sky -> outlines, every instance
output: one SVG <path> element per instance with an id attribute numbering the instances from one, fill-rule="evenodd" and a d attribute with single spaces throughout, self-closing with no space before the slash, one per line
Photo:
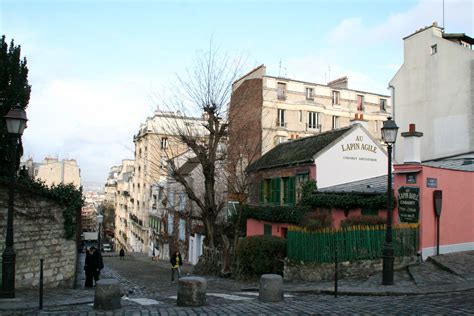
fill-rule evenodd
<path id="1" fill-rule="evenodd" d="M 55 156 L 61 159 L 76 159 L 81 169 L 82 182 L 104 184 L 111 166 L 120 164 L 122 159 L 133 158 L 133 136 L 147 117 L 151 116 L 157 105 L 157 96 L 189 68 L 193 66 L 197 55 L 209 48 L 210 42 L 222 52 L 244 60 L 246 72 L 261 64 L 267 65 L 267 74 L 323 84 L 332 79 L 348 75 L 350 88 L 389 95 L 388 83 L 403 62 L 403 37 L 436 21 L 443 26 L 443 0 L 355 0 L 285 1 L 281 0 L 243 1 L 217 0 L 213 1 L 91 0 L 0 0 L 0 35 L 5 34 L 9 42 L 13 38 L 22 48 L 22 55 L 27 57 L 32 94 L 27 111 L 29 122 L 23 136 L 25 159 L 31 157 L 38 163 L 46 156 Z M 444 0 L 444 26 L 447 33 L 464 33 L 474 37 L 474 7 L 471 0 Z"/>

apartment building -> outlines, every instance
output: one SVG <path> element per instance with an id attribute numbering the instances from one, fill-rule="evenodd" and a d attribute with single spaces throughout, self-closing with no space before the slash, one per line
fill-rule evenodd
<path id="1" fill-rule="evenodd" d="M 131 199 L 132 178 L 134 165 L 134 160 L 124 159 L 121 165 L 118 167 L 116 179 L 115 212 L 115 249 L 119 251 L 121 247 L 131 252 L 131 248 L 128 244 L 129 211 L 133 206 Z"/>
<path id="2" fill-rule="evenodd" d="M 23 165 L 28 169 L 28 173 L 32 178 L 40 179 L 46 183 L 46 185 L 50 186 L 54 184 L 72 184 L 78 188 L 81 186 L 80 169 L 75 159 L 66 159 L 60 160 L 56 157 L 45 157 L 42 163 L 34 163 L 31 158 L 24 162 Z"/>
<path id="3" fill-rule="evenodd" d="M 186 145 L 181 142 L 178 136 L 184 133 L 198 137 L 206 133 L 204 126 L 205 122 L 202 118 L 186 117 L 180 113 L 156 111 L 152 117 L 147 118 L 146 122 L 141 125 L 138 132 L 134 137 L 135 149 L 135 162 L 132 180 L 131 197 L 132 208 L 129 213 L 128 244 L 132 251 L 153 253 L 153 243 L 151 239 L 150 215 L 157 207 L 153 197 L 153 191 L 157 184 L 166 180 L 167 174 L 167 161 L 188 149 Z"/>
<path id="4" fill-rule="evenodd" d="M 390 82 L 393 89 L 394 103 L 394 118 L 401 130 L 407 130 L 410 124 L 415 124 L 418 130 L 424 135 L 420 142 L 421 161 L 426 161 L 448 157 L 455 158 L 474 158 L 474 52 L 472 48 L 474 39 L 463 33 L 447 33 L 434 22 L 432 25 L 418 30 L 404 38 L 404 60 L 402 65 Z M 402 164 L 407 146 L 395 145 L 395 160 Z"/>
<path id="5" fill-rule="evenodd" d="M 231 167 L 238 173 L 239 168 L 231 165 L 246 165 L 254 161 L 277 145 L 291 140 L 314 135 L 324 132 L 348 126 L 355 120 L 365 128 L 376 141 L 382 142 L 381 135 L 381 129 L 383 122 L 392 112 L 391 96 L 349 89 L 347 76 L 324 84 L 320 84 L 266 75 L 266 67 L 261 65 L 234 82 L 229 111 L 229 157 L 240 157 L 238 161 L 230 161 Z M 231 199 L 239 199 L 241 197 L 231 196 Z M 245 182 L 240 179 L 233 182 Z"/>

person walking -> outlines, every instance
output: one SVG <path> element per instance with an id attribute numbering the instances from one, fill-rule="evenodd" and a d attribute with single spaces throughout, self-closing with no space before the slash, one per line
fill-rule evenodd
<path id="1" fill-rule="evenodd" d="M 95 282 L 94 284 L 95 286 L 98 280 L 99 280 L 100 272 L 104 267 L 103 260 L 100 251 L 94 247 L 91 247 L 91 256 L 92 254 L 95 270 L 94 268 L 93 278 Z"/>
<path id="2" fill-rule="evenodd" d="M 121 250 L 119 252 L 120 260 L 124 260 L 125 252 L 123 248 L 121 248 Z"/>
<path id="3" fill-rule="evenodd" d="M 172 256 L 170 260 L 171 266 L 171 282 L 174 282 L 174 274 L 176 270 L 178 278 L 178 280 L 181 276 L 181 270 L 180 270 L 183 263 L 181 255 L 179 251 L 176 251 L 174 255 Z"/>
<path id="4" fill-rule="evenodd" d="M 92 249 L 90 248 L 86 250 L 86 255 L 84 268 L 86 277 L 85 282 L 85 287 L 93 287 L 94 272 L 96 271 L 97 267 L 96 261 L 94 257 L 93 258 Z"/>

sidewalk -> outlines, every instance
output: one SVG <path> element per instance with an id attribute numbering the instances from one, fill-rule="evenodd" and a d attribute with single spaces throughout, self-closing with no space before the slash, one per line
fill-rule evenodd
<path id="1" fill-rule="evenodd" d="M 343 279 L 338 282 L 338 295 L 367 295 L 376 296 L 399 295 L 416 295 L 466 291 L 474 288 L 474 251 L 448 254 L 430 258 L 421 264 L 411 266 L 406 269 L 394 272 L 394 286 L 381 286 L 382 275 L 378 273 L 367 278 L 359 279 Z M 76 289 L 44 289 L 44 308 L 48 308 L 69 305 L 81 305 L 94 303 L 94 289 L 84 289 L 83 284 L 83 272 L 78 264 L 78 272 L 77 285 Z M 35 290 L 16 290 L 16 299 L 0 299 L 0 315 L 4 311 L 13 312 L 28 309 L 37 309 L 39 302 L 39 291 Z M 293 281 L 284 283 L 284 292 L 291 293 L 334 294 L 334 282 L 301 282 Z M 243 291 L 258 291 L 257 282 L 249 283 L 245 286 L 240 282 L 230 279 L 223 279 L 212 277 L 208 277 L 209 285 L 213 284 L 212 291 L 220 290 L 225 293 L 226 289 L 239 289 Z M 104 270 L 103 277 L 110 277 L 117 274 L 113 271 L 107 271 L 107 266 Z M 124 288 L 129 287 L 131 283 L 123 280 L 119 280 Z M 134 305 L 129 301 L 122 299 L 122 306 Z M 166 268 L 169 263 L 163 262 L 156 262 Z M 147 258 L 138 258 L 138 262 Z M 208 293 L 212 288 L 208 286 Z"/>

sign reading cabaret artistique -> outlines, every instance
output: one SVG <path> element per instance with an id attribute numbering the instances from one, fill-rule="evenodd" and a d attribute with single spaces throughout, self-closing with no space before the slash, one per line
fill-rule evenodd
<path id="1" fill-rule="evenodd" d="M 398 196 L 398 211 L 399 217 L 401 222 L 412 223 L 418 223 L 419 219 L 419 188 L 415 187 L 402 186 L 398 190 L 399 195 Z"/>

